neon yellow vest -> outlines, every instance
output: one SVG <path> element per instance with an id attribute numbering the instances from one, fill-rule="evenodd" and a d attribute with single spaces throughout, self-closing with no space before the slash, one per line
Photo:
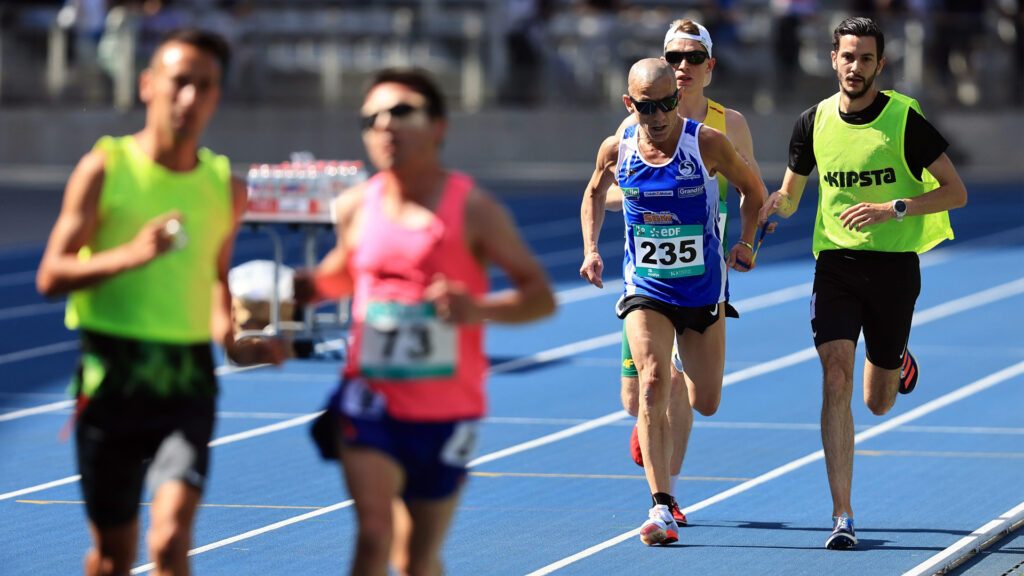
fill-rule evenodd
<path id="1" fill-rule="evenodd" d="M 707 111 L 704 124 L 719 131 L 728 136 L 726 127 L 725 112 L 725 107 L 709 98 L 707 101 Z M 719 225 L 720 231 L 723 241 L 725 241 L 728 220 L 727 215 L 727 194 L 729 186 L 728 180 L 720 172 L 716 176 L 719 189 Z"/>
<path id="2" fill-rule="evenodd" d="M 926 169 L 920 179 L 915 178 L 906 164 L 904 153 L 904 135 L 909 108 L 921 112 L 918 103 L 911 98 L 893 91 L 884 91 L 891 98 L 877 119 L 865 125 L 852 125 L 843 121 L 839 114 L 839 93 L 824 100 L 817 107 L 813 131 L 813 145 L 819 177 L 819 200 L 812 248 L 815 258 L 823 250 L 843 248 L 884 252 L 925 252 L 944 240 L 954 238 L 947 212 L 905 217 L 902 222 L 893 219 L 866 227 L 859 231 L 845 228 L 839 217 L 844 210 L 861 202 L 887 203 L 900 198 L 913 198 L 936 188 L 939 184 Z"/>
<path id="3" fill-rule="evenodd" d="M 144 154 L 132 136 L 116 138 L 107 136 L 100 139 L 95 146 L 106 155 L 103 187 L 99 200 L 97 228 L 89 244 L 80 250 L 79 259 L 88 259 L 92 254 L 111 249 L 131 241 L 144 224 L 153 218 L 172 210 L 181 211 L 183 229 L 188 238 L 184 248 L 169 251 L 140 267 L 125 271 L 91 287 L 75 291 L 69 296 L 65 322 L 69 329 L 82 328 L 120 337 L 176 344 L 185 344 L 209 341 L 213 286 L 216 282 L 218 253 L 232 226 L 233 215 L 229 159 L 204 148 L 198 151 L 199 164 L 189 173 L 175 173 L 154 162 Z"/>

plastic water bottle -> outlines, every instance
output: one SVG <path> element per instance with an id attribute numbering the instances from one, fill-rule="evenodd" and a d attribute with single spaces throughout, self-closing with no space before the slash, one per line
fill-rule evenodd
<path id="1" fill-rule="evenodd" d="M 188 238 L 179 219 L 173 218 L 166 222 L 163 228 L 163 233 L 170 241 L 171 249 L 176 250 L 184 249 L 188 242 Z"/>

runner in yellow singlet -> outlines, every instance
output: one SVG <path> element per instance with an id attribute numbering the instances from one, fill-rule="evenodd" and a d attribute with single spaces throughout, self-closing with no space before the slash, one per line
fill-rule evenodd
<path id="1" fill-rule="evenodd" d="M 210 341 L 223 344 L 229 357 L 240 364 L 280 363 L 284 352 L 275 341 L 262 339 L 236 343 L 233 339 L 227 278 L 236 229 L 246 205 L 246 185 L 232 178 L 228 159 L 197 144 L 219 101 L 221 80 L 229 59 L 228 45 L 219 36 L 196 30 L 171 32 L 161 43 L 139 79 L 140 97 L 147 110 L 144 128 L 131 136 L 104 137 L 79 161 L 66 187 L 61 211 L 52 230 L 37 275 L 37 289 L 46 296 L 68 295 L 67 326 L 79 330 L 81 357 L 71 388 L 77 398 L 76 451 L 92 546 L 85 555 L 84 570 L 87 575 L 128 574 L 136 556 L 139 529 L 138 510 L 144 479 L 152 490 L 151 521 L 146 540 L 156 574 L 188 574 L 193 521 L 206 478 L 218 387 Z"/>

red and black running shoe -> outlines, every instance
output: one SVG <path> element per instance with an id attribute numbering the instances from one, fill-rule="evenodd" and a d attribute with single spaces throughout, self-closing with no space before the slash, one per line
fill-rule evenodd
<path id="1" fill-rule="evenodd" d="M 908 394 L 914 390 L 918 381 L 920 372 L 918 364 L 915 358 L 907 348 L 903 356 L 903 361 L 900 370 L 899 394 Z"/>
<path id="2" fill-rule="evenodd" d="M 677 501 L 673 496 L 669 508 L 673 518 L 680 527 L 686 526 L 688 522 L 687 518 L 683 512 L 680 508 Z"/>

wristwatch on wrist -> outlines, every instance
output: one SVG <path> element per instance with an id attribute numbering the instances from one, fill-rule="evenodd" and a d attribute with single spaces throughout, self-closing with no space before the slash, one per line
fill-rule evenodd
<path id="1" fill-rule="evenodd" d="M 902 199 L 895 199 L 892 204 L 892 208 L 895 215 L 895 219 L 898 221 L 902 221 L 907 212 L 907 207 L 906 202 Z"/>

